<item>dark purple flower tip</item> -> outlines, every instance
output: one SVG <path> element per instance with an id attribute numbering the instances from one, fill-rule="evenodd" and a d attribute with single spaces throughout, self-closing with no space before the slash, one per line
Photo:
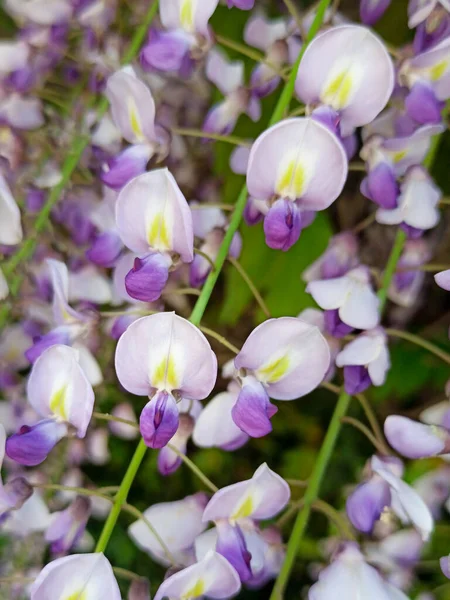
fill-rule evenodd
<path id="1" fill-rule="evenodd" d="M 45 202 L 46 197 L 46 193 L 44 190 L 35 188 L 28 188 L 25 201 L 27 210 L 30 213 L 35 213 L 40 211 Z"/>
<path id="2" fill-rule="evenodd" d="M 265 217 L 264 222 L 264 228 L 266 243 L 271 248 L 286 251 L 290 249 L 299 239 L 302 227 L 302 223 L 301 214 L 296 204 L 286 199 L 279 199 L 274 203 Z"/>
<path id="3" fill-rule="evenodd" d="M 147 71 L 179 72 L 184 70 L 186 61 L 189 57 L 189 42 L 186 36 L 179 32 L 162 32 L 154 29 L 150 31 L 148 42 L 144 46 L 140 53 L 140 62 L 143 69 Z"/>
<path id="4" fill-rule="evenodd" d="M 228 8 L 236 7 L 242 10 L 250 10 L 254 7 L 255 1 L 256 0 L 227 0 L 227 4 Z"/>
<path id="5" fill-rule="evenodd" d="M 405 104 L 406 110 L 409 116 L 419 123 L 424 124 L 434 124 L 441 123 L 442 119 L 441 114 L 445 104 L 437 99 L 432 87 L 425 83 L 419 81 L 415 83 L 405 100 Z"/>
<path id="6" fill-rule="evenodd" d="M 16 91 L 20 93 L 24 94 L 30 91 L 36 82 L 36 73 L 34 69 L 30 66 L 26 66 L 13 72 L 8 76 L 6 80 L 6 84 L 11 87 Z"/>
<path id="7" fill-rule="evenodd" d="M 344 337 L 349 334 L 353 331 L 352 327 L 347 325 L 340 319 L 338 309 L 334 310 L 328 310 L 324 311 L 325 328 L 328 334 L 336 338 L 340 338 Z"/>
<path id="8" fill-rule="evenodd" d="M 418 239 L 422 237 L 424 233 L 424 230 L 416 228 L 405 223 L 401 223 L 400 228 L 405 232 L 409 240 L 414 240 Z"/>
<path id="9" fill-rule="evenodd" d="M 153 253 L 140 258 L 135 259 L 133 267 L 128 273 L 125 278 L 125 284 L 127 292 L 131 297 L 141 301 L 148 302 L 156 301 L 160 297 L 168 279 L 171 260 L 169 256 L 159 253 Z"/>
<path id="10" fill-rule="evenodd" d="M 146 445 L 151 448 L 163 448 L 175 434 L 178 428 L 179 422 L 179 411 L 174 397 L 169 393 L 164 391 L 160 391 L 147 403 L 142 412 L 140 418 L 140 431 Z"/>
<path id="11" fill-rule="evenodd" d="M 4 486 L 2 491 L 0 492 L 1 496 L 1 504 L 5 503 L 12 509 L 16 510 L 21 508 L 24 503 L 33 493 L 33 488 L 24 477 L 19 477 L 7 482 Z"/>
<path id="12" fill-rule="evenodd" d="M 158 455 L 157 464 L 158 470 L 161 475 L 166 476 L 170 475 L 177 471 L 182 463 L 182 459 L 177 456 L 173 456 L 172 451 L 166 447 L 161 449 Z"/>
<path id="13" fill-rule="evenodd" d="M 25 466 L 35 466 L 43 462 L 53 448 L 67 433 L 67 426 L 51 419 L 47 419 L 39 422 L 32 426 L 23 425 L 17 433 L 9 437 L 6 442 L 6 454 L 13 460 Z"/>
<path id="14" fill-rule="evenodd" d="M 392 0 L 361 0 L 360 5 L 360 14 L 361 20 L 364 24 L 369 25 L 374 25 L 383 15 L 389 6 Z"/>
<path id="15" fill-rule="evenodd" d="M 45 350 L 54 345 L 58 344 L 71 345 L 70 334 L 68 328 L 64 326 L 54 329 L 46 334 L 34 339 L 34 345 L 25 351 L 25 356 L 30 363 L 33 364 Z"/>
<path id="16" fill-rule="evenodd" d="M 113 231 L 108 231 L 98 235 L 95 239 L 89 250 L 86 253 L 86 257 L 92 262 L 97 265 L 108 268 L 113 266 L 119 257 L 123 247 L 123 244 L 119 235 Z"/>
<path id="17" fill-rule="evenodd" d="M 221 519 L 217 521 L 216 526 L 218 536 L 216 546 L 216 551 L 224 557 L 236 570 L 242 582 L 249 581 L 252 577 L 252 572 L 250 564 L 252 556 L 250 552 L 248 551 L 243 533 L 238 525 L 233 525 L 227 520 Z"/>
<path id="18" fill-rule="evenodd" d="M 346 507 L 348 517 L 353 526 L 360 531 L 367 533 L 371 532 L 376 522 L 380 517 L 385 507 L 389 507 L 391 503 L 391 494 L 388 484 L 379 478 L 375 478 L 358 486 L 355 491 L 351 494 L 347 500 Z"/>
<path id="19" fill-rule="evenodd" d="M 270 401 L 269 397 L 263 385 L 255 379 L 249 377 L 244 383 L 243 387 L 239 395 L 236 403 L 232 409 L 232 418 L 236 425 L 245 433 L 252 437 L 263 437 L 272 431 L 271 418 L 278 410 Z"/>
<path id="20" fill-rule="evenodd" d="M 119 190 L 133 178 L 145 172 L 151 153 L 149 147 L 143 144 L 130 146 L 114 157 L 109 160 L 103 170 L 100 174 L 100 178 L 105 185 L 115 190 Z"/>
<path id="21" fill-rule="evenodd" d="M 322 105 L 317 108 L 312 112 L 311 117 L 326 127 L 340 139 L 341 139 L 340 128 L 340 114 L 328 106 Z"/>
<path id="22" fill-rule="evenodd" d="M 374 202 L 381 207 L 387 209 L 392 209 L 397 207 L 397 201 L 400 191 L 393 168 L 388 164 L 384 162 L 379 162 L 374 168 L 370 170 L 367 177 L 364 181 L 364 185 L 361 186 L 361 192 L 366 195 Z"/>
<path id="23" fill-rule="evenodd" d="M 196 288 L 201 287 L 205 281 L 208 275 L 211 270 L 211 266 L 209 262 L 203 256 L 196 254 L 193 261 L 190 264 L 189 274 L 189 278 L 190 286 Z"/>
<path id="24" fill-rule="evenodd" d="M 344 386 L 347 393 L 351 395 L 361 393 L 370 387 L 372 384 L 367 368 L 363 366 L 345 366 L 343 370 L 344 374 Z"/>
<path id="25" fill-rule="evenodd" d="M 151 600 L 150 591 L 150 583 L 148 579 L 144 578 L 141 578 L 137 580 L 133 580 L 130 586 L 128 594 L 128 600 Z"/>
<path id="26" fill-rule="evenodd" d="M 394 274 L 394 281 L 396 288 L 400 291 L 406 290 L 412 286 L 417 276 L 420 271 L 411 270 L 409 271 L 404 271 Z"/>
<path id="27" fill-rule="evenodd" d="M 251 226 L 256 224 L 263 220 L 264 216 L 259 209 L 255 204 L 253 199 L 249 198 L 246 204 L 243 215 L 245 221 L 247 225 Z"/>
<path id="28" fill-rule="evenodd" d="M 258 65 L 252 72 L 250 82 L 252 92 L 255 96 L 259 98 L 263 98 L 271 94 L 278 86 L 281 80 L 280 76 L 275 76 L 269 79 L 265 79 L 265 69 L 266 65 Z"/>

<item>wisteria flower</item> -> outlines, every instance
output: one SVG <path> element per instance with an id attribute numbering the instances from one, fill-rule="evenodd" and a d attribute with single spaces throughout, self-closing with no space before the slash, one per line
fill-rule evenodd
<path id="1" fill-rule="evenodd" d="M 232 411 L 233 420 L 244 432 L 253 437 L 260 437 L 270 432 L 272 428 L 270 419 L 278 409 L 270 402 L 270 397 L 279 400 L 292 400 L 306 395 L 321 383 L 329 367 L 330 361 L 330 352 L 327 342 L 317 327 L 295 318 L 282 317 L 277 319 L 270 319 L 261 324 L 250 334 L 234 362 L 236 369 L 240 370 L 241 390 Z"/>
<path id="2" fill-rule="evenodd" d="M 8 456 L 21 464 L 33 466 L 43 462 L 56 443 L 68 433 L 68 425 L 72 425 L 76 430 L 77 436 L 81 438 L 85 436 L 91 417 L 95 398 L 92 387 L 79 363 L 77 351 L 69 346 L 56 344 L 44 351 L 34 364 L 28 381 L 27 390 L 28 400 L 36 412 L 45 419 L 32 426 L 23 425 L 18 432 L 7 439 L 6 448 Z"/>
<path id="3" fill-rule="evenodd" d="M 52 521 L 46 532 L 45 537 L 46 541 L 50 543 L 52 553 L 57 555 L 65 554 L 79 542 L 85 530 L 91 511 L 91 504 L 89 498 L 78 495 L 68 508 L 58 513 L 53 515 Z"/>
<path id="4" fill-rule="evenodd" d="M 450 453 L 450 431 L 444 427 L 437 425 L 429 425 L 415 421 L 406 417 L 395 415 L 390 415 L 386 420 L 384 426 L 384 431 L 389 444 L 400 454 L 409 458 L 422 458 Z"/>
<path id="5" fill-rule="evenodd" d="M 127 275 L 125 281 L 128 294 L 141 301 L 152 302 L 159 298 L 168 279 L 169 269 L 173 264 L 173 255 L 178 254 L 183 262 L 190 263 L 193 259 L 193 228 L 191 212 L 187 203 L 172 174 L 166 169 L 159 169 L 141 175 L 131 180 L 119 193 L 116 206 L 116 219 L 118 231 L 125 245 L 141 257 L 135 259 L 134 265 Z"/>
<path id="6" fill-rule="evenodd" d="M 115 363 L 118 379 L 125 389 L 136 395 L 149 396 L 150 400 L 144 408 L 140 417 L 140 430 L 146 444 L 153 448 L 163 448 L 175 434 L 179 425 L 179 414 L 177 403 L 181 398 L 199 400 L 206 398 L 213 389 L 217 374 L 217 359 L 204 335 L 193 325 L 186 320 L 172 313 L 161 313 L 142 318 L 132 323 L 121 337 L 117 345 Z"/>

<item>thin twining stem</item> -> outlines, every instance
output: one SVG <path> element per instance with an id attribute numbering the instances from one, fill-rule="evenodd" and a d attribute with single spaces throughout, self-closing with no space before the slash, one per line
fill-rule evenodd
<path id="1" fill-rule="evenodd" d="M 212 209 L 218 209 L 226 211 L 233 211 L 235 207 L 233 205 L 229 204 L 213 204 L 204 203 L 200 204 L 190 204 L 189 206 L 191 210 Z"/>
<path id="2" fill-rule="evenodd" d="M 318 499 L 313 502 L 312 506 L 313 510 L 317 511 L 325 515 L 330 521 L 334 523 L 345 539 L 356 541 L 356 539 L 346 518 L 335 509 L 331 505 L 320 499 Z"/>
<path id="3" fill-rule="evenodd" d="M 366 171 L 365 163 L 359 162 L 351 162 L 350 164 L 349 162 L 348 169 L 349 171 L 362 172 Z"/>
<path id="4" fill-rule="evenodd" d="M 388 291 L 395 273 L 399 259 L 403 251 L 404 246 L 407 239 L 407 235 L 400 227 L 397 231 L 396 237 L 385 270 L 383 274 L 381 287 L 377 294 L 380 301 L 380 312 L 382 313 L 386 304 Z"/>
<path id="5" fill-rule="evenodd" d="M 186 455 L 181 452 L 173 445 L 169 443 L 167 447 L 179 457 L 198 478 L 215 494 L 219 488 L 195 465 Z"/>
<path id="6" fill-rule="evenodd" d="M 90 490 L 86 488 L 67 486 L 56 484 L 34 484 L 33 487 L 46 490 L 55 491 L 63 491 L 72 492 L 83 496 L 94 497 L 98 497 L 114 504 L 115 499 L 96 490 Z M 176 566 L 176 562 L 170 551 L 158 533 L 142 512 L 132 505 L 123 502 L 120 509 L 143 521 L 149 529 L 162 548 L 167 557 L 172 564 Z"/>
<path id="7" fill-rule="evenodd" d="M 165 291 L 162 295 L 164 296 L 179 295 L 191 295 L 198 296 L 200 295 L 200 291 L 198 289 L 194 288 L 176 288 Z"/>
<path id="8" fill-rule="evenodd" d="M 385 450 L 384 445 L 380 443 L 373 433 L 362 423 L 356 419 L 351 417 L 345 416 L 341 418 L 341 422 L 348 424 L 352 426 L 362 432 L 373 445 L 382 455 L 386 454 Z"/>
<path id="9" fill-rule="evenodd" d="M 300 500 L 292 502 L 288 507 L 286 511 L 277 519 L 276 524 L 277 528 L 281 529 L 294 517 L 298 510 L 302 508 L 304 504 L 304 500 L 300 498 Z"/>
<path id="10" fill-rule="evenodd" d="M 216 257 L 215 268 L 209 274 L 189 319 L 192 324 L 199 326 L 228 254 L 234 236 L 240 225 L 247 200 L 247 188 L 244 184 L 236 202 L 232 217 Z M 120 506 L 125 501 L 138 470 L 146 452 L 145 444 L 142 439 L 137 448 L 125 475 L 120 485 L 113 508 L 105 524 L 96 548 L 98 552 L 105 550 L 120 513 Z M 323 20 L 329 0 L 322 0 L 307 38 L 301 50 L 287 82 L 282 91 L 268 125 L 273 125 L 282 119 L 290 104 L 294 91 L 296 75 L 300 62 L 308 44 L 317 32 Z"/>
<path id="11" fill-rule="evenodd" d="M 384 454 L 388 455 L 390 452 L 386 442 L 376 415 L 368 399 L 362 394 L 356 394 L 356 398 L 360 404 L 371 426 L 373 432 L 375 436 L 380 444 L 384 449 Z"/>
<path id="12" fill-rule="evenodd" d="M 450 355 L 443 350 L 438 347 L 430 342 L 416 335 L 405 331 L 393 329 L 389 328 L 385 330 L 388 336 L 400 338 L 410 342 L 414 344 L 424 348 L 438 357 L 448 364 L 450 364 Z"/>
<path id="13" fill-rule="evenodd" d="M 226 338 L 215 331 L 209 328 L 203 326 L 199 326 L 199 329 L 208 336 L 212 337 L 234 353 L 239 355 L 240 350 L 230 342 Z"/>
<path id="14" fill-rule="evenodd" d="M 215 269 L 215 264 L 211 257 L 207 254 L 199 249 L 195 248 L 194 249 L 194 253 L 197 254 L 205 259 L 210 264 L 212 269 Z"/>
<path id="15" fill-rule="evenodd" d="M 245 138 L 241 138 L 234 136 L 230 136 L 218 134 L 211 132 L 189 128 L 171 128 L 172 133 L 182 136 L 200 138 L 207 139 L 224 142 L 229 144 L 246 147 L 251 147 L 252 143 Z"/>
<path id="16" fill-rule="evenodd" d="M 90 141 L 90 136 L 82 130 L 73 140 L 67 156 L 61 167 L 61 180 L 50 192 L 45 203 L 35 221 L 33 234 L 24 240 L 19 249 L 2 268 L 4 275 L 7 280 L 12 277 L 9 283 L 10 295 L 14 297 L 19 292 L 24 276 L 23 270 L 16 269 L 20 264 L 29 261 L 34 253 L 39 239 L 39 235 L 47 227 L 52 209 L 59 200 L 64 190 L 67 186 L 84 152 Z M 123 57 L 122 64 L 127 64 L 135 57 L 147 35 L 148 29 L 158 9 L 159 1 L 154 0 L 136 31 L 126 52 Z M 4 325 L 12 306 L 11 302 L 4 302 L 0 310 L 0 330 Z M 102 97 L 96 107 L 97 118 L 100 119 L 105 113 L 108 107 L 108 101 L 106 97 Z M 91 97 L 86 109 L 94 107 L 95 98 Z"/>
<path id="17" fill-rule="evenodd" d="M 240 263 L 234 258 L 230 256 L 228 260 L 234 267 L 248 286 L 258 304 L 263 312 L 267 318 L 271 318 L 271 314 L 265 302 L 260 293 L 248 274 Z"/>
<path id="18" fill-rule="evenodd" d="M 289 13 L 293 19 L 300 34 L 303 39 L 305 37 L 305 33 L 303 25 L 302 18 L 296 6 L 292 0 L 283 0 L 284 3 Z"/>
<path id="19" fill-rule="evenodd" d="M 308 485 L 308 481 L 306 480 L 286 479 L 286 481 L 289 485 L 291 487 L 304 488 Z"/>
<path id="20" fill-rule="evenodd" d="M 397 272 L 414 271 L 418 271 L 429 272 L 433 273 L 442 271 L 450 269 L 450 264 L 437 264 L 429 263 L 431 264 L 426 264 L 418 266 L 408 266 L 397 268 Z"/>
<path id="21" fill-rule="evenodd" d="M 352 233 L 357 234 L 361 232 L 368 227 L 374 223 L 375 221 L 376 214 L 374 212 L 358 223 L 352 228 Z"/>
<path id="22" fill-rule="evenodd" d="M 305 106 L 301 106 L 289 113 L 288 118 L 304 115 L 306 111 L 306 107 Z"/>
<path id="23" fill-rule="evenodd" d="M 101 413 L 94 411 L 91 416 L 96 419 L 120 423 L 127 425 L 134 428 L 139 429 L 139 425 L 136 422 L 118 417 L 112 415 L 107 413 Z"/>
<path id="24" fill-rule="evenodd" d="M 281 78 L 287 80 L 286 75 L 279 68 L 266 58 L 263 54 L 256 50 L 245 45 L 225 37 L 219 34 L 215 34 L 215 38 L 218 44 L 235 51 L 257 62 L 266 64 L 268 66 Z"/>
<path id="25" fill-rule="evenodd" d="M 132 581 L 139 581 L 145 578 L 129 570 L 118 567 L 112 567 L 115 574 L 119 577 Z"/>

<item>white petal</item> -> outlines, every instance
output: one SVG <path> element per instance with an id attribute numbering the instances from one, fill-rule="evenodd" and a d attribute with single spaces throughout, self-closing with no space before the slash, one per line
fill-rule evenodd
<path id="1" fill-rule="evenodd" d="M 7 245 L 15 245 L 21 242 L 23 236 L 20 211 L 13 196 L 4 176 L 0 174 L 0 243 Z"/>

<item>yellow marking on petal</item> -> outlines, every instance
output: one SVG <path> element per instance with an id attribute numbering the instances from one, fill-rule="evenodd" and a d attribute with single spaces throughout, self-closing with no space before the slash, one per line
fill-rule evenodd
<path id="1" fill-rule="evenodd" d="M 163 389 L 170 391 L 179 387 L 179 385 L 175 361 L 172 355 L 170 353 L 169 356 L 162 359 L 162 360 L 155 370 L 152 379 L 153 386 L 159 389 Z"/>
<path id="2" fill-rule="evenodd" d="M 253 513 L 254 509 L 254 504 L 253 499 L 251 495 L 248 495 L 245 499 L 232 515 L 231 518 L 235 520 L 248 517 Z"/>
<path id="3" fill-rule="evenodd" d="M 194 5 L 193 0 L 182 0 L 180 11 L 180 21 L 183 28 L 188 31 L 192 31 L 194 23 Z"/>
<path id="4" fill-rule="evenodd" d="M 170 237 L 168 229 L 167 224 L 162 213 L 158 213 L 154 218 L 149 228 L 148 233 L 148 242 L 151 247 L 161 250 L 166 249 L 170 249 Z"/>
<path id="5" fill-rule="evenodd" d="M 49 406 L 52 412 L 56 415 L 60 417 L 64 420 L 67 420 L 68 416 L 66 410 L 65 402 L 66 398 L 67 386 L 63 385 L 60 389 L 53 393 L 50 399 Z"/>
<path id="6" fill-rule="evenodd" d="M 353 81 L 351 73 L 348 70 L 344 70 L 335 77 L 332 80 L 325 89 L 322 95 L 322 100 L 337 110 L 345 107 L 348 103 L 353 87 Z"/>
<path id="7" fill-rule="evenodd" d="M 276 190 L 279 196 L 283 197 L 287 197 L 293 200 L 301 197 L 304 192 L 306 181 L 306 170 L 302 163 L 299 160 L 291 159 L 280 175 L 276 186 Z"/>
<path id="8" fill-rule="evenodd" d="M 205 594 L 206 587 L 205 583 L 203 579 L 199 579 L 190 589 L 181 596 L 181 600 L 188 600 L 196 598 Z"/>
<path id="9" fill-rule="evenodd" d="M 401 151 L 393 152 L 392 155 L 392 160 L 396 163 L 400 162 L 407 154 L 408 153 L 407 150 L 403 150 Z"/>
<path id="10" fill-rule="evenodd" d="M 432 67 L 431 67 L 429 71 L 431 80 L 433 81 L 437 81 L 438 80 L 443 76 L 447 69 L 449 65 L 449 61 L 447 60 L 443 60 L 438 63 Z"/>
<path id="11" fill-rule="evenodd" d="M 74 593 L 69 596 L 63 598 L 62 600 L 87 600 L 87 594 L 85 591 L 81 590 Z"/>
<path id="12" fill-rule="evenodd" d="M 144 136 L 142 130 L 139 114 L 134 99 L 131 97 L 129 97 L 127 102 L 131 128 L 134 134 L 138 140 L 143 140 Z"/>
<path id="13" fill-rule="evenodd" d="M 289 357 L 287 354 L 271 362 L 257 370 L 258 379 L 260 379 L 267 383 L 274 383 L 282 378 L 286 373 L 289 367 L 290 363 Z"/>

